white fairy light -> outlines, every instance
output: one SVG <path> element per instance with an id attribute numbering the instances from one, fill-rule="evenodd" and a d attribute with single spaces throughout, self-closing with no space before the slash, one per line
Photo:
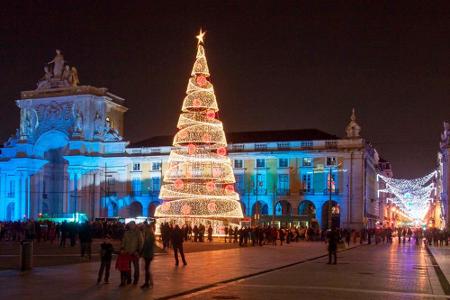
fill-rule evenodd
<path id="1" fill-rule="evenodd" d="M 204 41 L 204 32 L 201 31 L 198 37 L 197 55 L 188 84 L 187 89 L 177 127 L 179 131 L 175 134 L 173 142 L 174 147 L 170 154 L 164 176 L 164 182 L 161 188 L 160 197 L 164 202 L 155 210 L 155 217 L 173 221 L 201 219 L 211 219 L 234 220 L 234 224 L 237 224 L 236 220 L 243 218 L 242 209 L 239 200 L 239 194 L 234 191 L 235 180 L 231 161 L 226 155 L 227 144 L 222 122 L 216 118 L 218 107 L 213 86 L 208 79 L 210 75 L 203 45 Z"/>
<path id="2" fill-rule="evenodd" d="M 379 192 L 388 193 L 395 196 L 391 201 L 403 209 L 408 216 L 415 220 L 423 220 L 429 208 L 430 202 L 432 198 L 432 194 L 435 189 L 435 185 L 432 179 L 436 176 L 436 171 L 434 171 L 423 177 L 409 180 L 407 179 L 400 179 L 390 178 L 382 175 L 378 175 L 385 183 L 385 188 L 379 190 Z"/>

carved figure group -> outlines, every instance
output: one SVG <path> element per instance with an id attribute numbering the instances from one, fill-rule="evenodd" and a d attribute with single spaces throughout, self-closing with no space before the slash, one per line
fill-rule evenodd
<path id="1" fill-rule="evenodd" d="M 80 83 L 79 81 L 77 69 L 75 67 L 67 65 L 63 55 L 60 50 L 57 49 L 55 58 L 46 64 L 44 68 L 44 75 L 37 84 L 37 89 L 43 89 L 56 88 L 63 87 L 76 86 Z"/>

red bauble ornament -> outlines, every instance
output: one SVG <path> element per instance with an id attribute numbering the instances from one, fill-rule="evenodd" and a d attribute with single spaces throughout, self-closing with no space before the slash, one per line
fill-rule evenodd
<path id="1" fill-rule="evenodd" d="M 191 210 L 191 207 L 188 205 L 186 204 L 181 207 L 181 212 L 183 215 L 187 215 L 190 214 Z"/>
<path id="2" fill-rule="evenodd" d="M 202 105 L 202 101 L 198 98 L 194 98 L 196 99 L 193 99 L 192 103 L 194 107 L 200 107 Z"/>
<path id="3" fill-rule="evenodd" d="M 206 143 L 210 143 L 211 141 L 211 135 L 207 133 L 205 133 L 202 138 L 202 141 Z"/>
<path id="4" fill-rule="evenodd" d="M 234 191 L 234 186 L 232 185 L 226 185 L 225 187 L 225 191 L 228 193 L 233 193 Z"/>
<path id="5" fill-rule="evenodd" d="M 228 153 L 227 152 L 226 148 L 222 147 L 221 147 L 217 149 L 217 154 L 223 156 L 224 156 Z"/>
<path id="6" fill-rule="evenodd" d="M 183 180 L 179 179 L 177 179 L 174 184 L 175 188 L 180 190 L 181 189 L 184 187 L 184 183 Z"/>
<path id="7" fill-rule="evenodd" d="M 207 191 L 211 192 L 214 191 L 215 187 L 215 183 L 213 182 L 208 182 L 206 185 L 206 187 Z"/>
<path id="8" fill-rule="evenodd" d="M 209 212 L 215 212 L 217 209 L 217 204 L 215 202 L 212 202 L 208 203 L 207 207 Z"/>
<path id="9" fill-rule="evenodd" d="M 212 110 L 207 110 L 206 115 L 208 119 L 214 119 L 215 117 L 215 112 Z"/>
<path id="10" fill-rule="evenodd" d="M 193 144 L 189 144 L 188 147 L 188 153 L 189 155 L 193 155 L 195 152 L 197 147 Z"/>
<path id="11" fill-rule="evenodd" d="M 206 86 L 208 82 L 205 76 L 201 75 L 199 75 L 198 77 L 197 75 L 196 82 L 197 84 L 202 87 Z"/>

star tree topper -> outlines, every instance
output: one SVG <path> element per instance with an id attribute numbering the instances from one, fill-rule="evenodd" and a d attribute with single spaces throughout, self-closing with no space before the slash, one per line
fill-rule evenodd
<path id="1" fill-rule="evenodd" d="M 204 37 L 206 33 L 206 31 L 202 31 L 202 29 L 200 29 L 199 33 L 196 37 L 198 41 L 198 44 L 203 44 L 204 42 Z"/>

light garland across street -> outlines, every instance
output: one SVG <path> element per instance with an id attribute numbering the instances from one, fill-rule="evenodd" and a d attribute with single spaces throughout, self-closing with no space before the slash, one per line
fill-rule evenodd
<path id="1" fill-rule="evenodd" d="M 429 208 L 430 202 L 432 198 L 435 187 L 434 179 L 436 175 L 436 170 L 425 176 L 419 178 L 408 180 L 410 179 L 397 179 L 384 176 L 380 174 L 377 175 L 377 179 L 383 180 L 385 184 L 385 188 L 379 190 L 379 192 L 392 194 L 396 197 L 390 199 L 404 210 L 408 216 L 417 221 L 423 221 L 424 218 Z"/>

